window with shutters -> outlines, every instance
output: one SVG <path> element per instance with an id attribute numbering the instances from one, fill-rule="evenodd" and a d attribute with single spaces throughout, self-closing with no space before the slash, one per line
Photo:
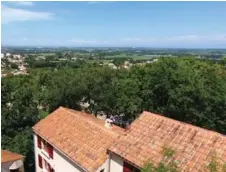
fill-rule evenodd
<path id="1" fill-rule="evenodd" d="M 15 170 L 10 170 L 10 172 L 21 172 L 20 169 L 13 169 Z"/>
<path id="2" fill-rule="evenodd" d="M 139 169 L 124 161 L 123 164 L 123 172 L 140 172 L 140 170 Z"/>
<path id="3" fill-rule="evenodd" d="M 53 148 L 49 143 L 48 145 L 48 149 L 49 157 L 53 159 Z"/>
<path id="4" fill-rule="evenodd" d="M 48 154 L 48 144 L 44 139 L 43 142 L 43 148 Z"/>
<path id="5" fill-rule="evenodd" d="M 42 148 L 42 142 L 41 144 L 42 141 L 40 136 L 37 136 L 37 144 L 40 149 Z"/>
<path id="6" fill-rule="evenodd" d="M 38 157 L 38 164 L 41 169 L 43 168 L 42 163 L 42 158 L 39 154 Z"/>
<path id="7" fill-rule="evenodd" d="M 45 160 L 44 161 L 44 165 L 46 172 L 54 172 L 54 170 L 49 163 Z"/>
<path id="8" fill-rule="evenodd" d="M 53 146 L 49 144 L 49 143 L 44 140 L 43 141 L 43 149 L 47 154 L 48 152 L 49 157 L 53 159 Z"/>

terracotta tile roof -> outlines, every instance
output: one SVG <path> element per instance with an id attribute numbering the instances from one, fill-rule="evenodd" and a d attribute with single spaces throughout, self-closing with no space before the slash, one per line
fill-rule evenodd
<path id="1" fill-rule="evenodd" d="M 105 121 L 99 119 L 90 114 L 61 107 L 60 107 L 44 119 L 37 123 L 33 128 L 34 132 L 41 136 L 51 144 L 69 157 L 73 161 L 88 171 L 94 171 L 100 167 L 108 158 L 107 148 L 113 144 L 120 134 L 124 132 L 123 129 L 114 125 L 111 129 L 104 127 Z"/>
<path id="2" fill-rule="evenodd" d="M 180 171 L 203 172 L 208 171 L 207 166 L 213 157 L 215 155 L 219 164 L 226 164 L 226 136 L 218 133 L 197 127 L 158 115 L 148 112 L 144 111 L 137 120 L 132 123 L 126 132 L 127 134 L 123 136 L 112 145 L 108 150 L 120 156 L 136 166 L 142 168 L 145 163 L 150 162 L 156 165 L 164 158 L 163 152 L 165 146 L 175 151 L 174 157 L 169 158 L 168 162 L 173 159 L 177 164 Z"/>
<path id="3" fill-rule="evenodd" d="M 21 160 L 19 159 L 24 159 L 24 156 L 21 155 L 16 153 L 10 152 L 6 150 L 1 150 L 1 163 L 12 161 Z"/>

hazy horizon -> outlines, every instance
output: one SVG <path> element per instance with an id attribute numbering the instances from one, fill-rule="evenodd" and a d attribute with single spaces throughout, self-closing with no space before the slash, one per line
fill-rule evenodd
<path id="1" fill-rule="evenodd" d="M 2 45 L 7 46 L 30 46 L 35 47 L 40 46 L 44 47 L 48 46 L 73 47 L 137 47 L 172 48 L 201 49 L 221 49 L 226 47 L 226 25 L 225 21 L 226 13 L 226 2 L 146 2 L 122 2 L 112 1 L 98 2 L 94 1 L 86 2 L 41 2 L 36 1 L 16 2 L 1 2 L 2 10 Z"/>

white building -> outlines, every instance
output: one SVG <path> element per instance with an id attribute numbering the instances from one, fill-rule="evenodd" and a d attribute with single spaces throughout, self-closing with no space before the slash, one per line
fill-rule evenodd
<path id="1" fill-rule="evenodd" d="M 84 112 L 75 111 L 67 108 L 60 107 L 51 114 L 39 122 L 33 127 L 34 135 L 33 134 L 34 140 L 35 157 L 36 165 L 36 172 L 41 172 L 45 171 L 52 172 L 81 172 L 85 171 L 100 172 L 107 172 L 109 169 L 109 156 L 106 152 L 108 147 L 109 148 L 123 132 L 123 129 L 112 124 L 106 121 L 99 119 L 92 115 L 88 114 Z"/>
<path id="2" fill-rule="evenodd" d="M 10 53 L 6 53 L 6 57 L 8 57 L 12 55 Z"/>
<path id="3" fill-rule="evenodd" d="M 113 63 L 109 63 L 108 66 L 113 69 L 117 69 L 117 65 L 116 67 Z"/>
<path id="4" fill-rule="evenodd" d="M 13 58 L 17 59 L 21 59 L 22 56 L 18 54 L 14 54 L 13 57 Z"/>
<path id="5" fill-rule="evenodd" d="M 25 71 L 26 69 L 26 67 L 22 64 L 23 65 L 19 65 L 18 67 L 20 71 Z"/>
<path id="6" fill-rule="evenodd" d="M 1 150 L 1 172 L 24 172 L 24 167 L 23 163 L 24 159 L 24 156 L 21 155 L 16 153 L 10 152 L 6 150 Z"/>
<path id="7" fill-rule="evenodd" d="M 147 163 L 151 163 L 157 166 L 161 162 L 166 162 L 167 164 L 171 161 L 175 162 L 178 168 L 178 171 L 205 172 L 209 172 L 208 165 L 211 161 L 211 159 L 217 157 L 220 168 L 226 163 L 226 136 L 222 134 L 211 131 L 178 121 L 159 115 L 144 111 L 129 127 L 125 135 L 120 137 L 108 150 L 108 154 L 110 155 L 110 172 L 139 172 L 142 167 Z M 170 150 L 175 151 L 172 157 L 163 154 Z"/>
<path id="8" fill-rule="evenodd" d="M 207 167 L 211 160 L 213 153 L 217 153 L 218 162 L 220 166 L 225 164 L 226 160 L 226 136 L 222 134 L 214 132 L 184 123 L 159 115 L 144 111 L 126 130 L 111 124 L 112 121 L 108 119 L 104 121 L 86 113 L 60 107 L 44 119 L 39 122 L 33 127 L 34 135 L 34 142 L 36 166 L 36 172 L 97 172 L 140 172 L 145 163 L 151 162 L 156 165 L 163 160 L 167 159 L 167 162 L 174 161 L 176 156 L 176 161 L 179 171 L 205 172 L 209 171 Z M 167 157 L 162 153 L 166 148 L 175 151 L 175 155 L 171 157 Z"/>
<path id="9" fill-rule="evenodd" d="M 4 58 L 4 54 L 2 52 L 1 54 L 1 58 Z"/>

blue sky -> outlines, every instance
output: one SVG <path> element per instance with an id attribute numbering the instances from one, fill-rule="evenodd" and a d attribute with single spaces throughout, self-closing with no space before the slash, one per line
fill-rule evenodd
<path id="1" fill-rule="evenodd" d="M 20 1 L 16 2 L 1 2 L 2 36 L 2 45 L 41 46 L 107 46 L 157 47 L 180 48 L 226 48 L 226 2 L 115 2 L 38 2 Z"/>

